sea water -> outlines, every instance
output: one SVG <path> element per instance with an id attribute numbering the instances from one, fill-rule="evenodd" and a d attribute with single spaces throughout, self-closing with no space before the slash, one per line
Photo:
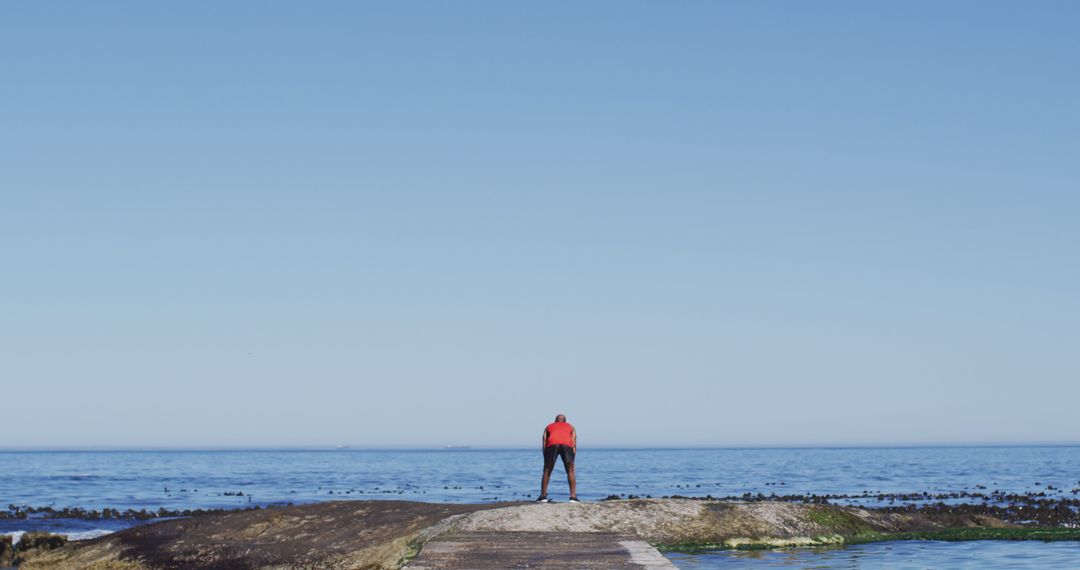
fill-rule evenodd
<path id="1" fill-rule="evenodd" d="M 686 570 L 721 570 L 746 568 L 879 569 L 887 570 L 934 569 L 1010 570 L 1020 568 L 1073 569 L 1080 567 L 1080 542 L 1037 542 L 981 541 L 959 542 L 919 541 L 899 541 L 817 549 L 792 549 L 750 552 L 731 551 L 700 554 L 681 554 L 673 553 L 666 555 L 678 568 Z"/>
<path id="2" fill-rule="evenodd" d="M 438 502 L 483 502 L 533 500 L 538 492 L 542 457 L 537 449 L 366 450 L 336 449 L 328 450 L 116 451 L 0 451 L 0 508 L 10 505 L 151 510 L 163 509 L 236 508 L 344 499 L 396 499 Z M 878 494 L 979 492 L 1041 493 L 1064 496 L 1080 486 L 1080 446 L 956 446 L 952 447 L 704 449 L 579 449 L 577 471 L 580 497 L 594 501 L 610 496 L 738 496 L 744 494 Z M 971 545 L 930 547 L 924 544 L 906 543 L 891 551 L 875 545 L 824 552 L 769 553 L 755 559 L 736 554 L 713 554 L 679 558 L 679 564 L 711 569 L 730 560 L 739 564 L 766 565 L 782 560 L 774 556 L 807 556 L 806 567 L 852 567 L 851 556 L 873 557 L 901 551 L 916 557 L 934 556 L 939 552 L 971 552 Z M 62 519 L 0 520 L 0 534 L 42 529 L 89 537 L 134 524 L 129 521 L 93 521 Z M 552 482 L 553 499 L 566 499 L 566 482 L 558 471 Z M 1045 544 L 995 543 L 996 547 L 1018 552 Z M 1075 554 L 1075 542 L 1051 547 Z M 949 564 L 915 562 L 916 567 L 941 567 Z M 873 497 L 850 502 L 873 505 Z M 976 555 L 998 551 L 988 548 L 974 551 Z"/>

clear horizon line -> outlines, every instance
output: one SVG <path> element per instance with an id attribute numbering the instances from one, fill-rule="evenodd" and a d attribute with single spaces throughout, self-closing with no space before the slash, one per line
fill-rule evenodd
<path id="1" fill-rule="evenodd" d="M 0 445 L 0 452 L 35 452 L 152 451 L 393 451 L 439 451 L 472 450 L 510 451 L 535 449 L 536 445 L 508 444 L 480 444 L 476 445 L 456 444 L 391 444 L 383 445 L 361 444 L 305 444 L 283 445 L 264 444 L 200 445 L 125 445 L 89 444 L 85 445 L 28 445 L 22 446 Z M 838 442 L 824 443 L 728 444 L 664 444 L 635 446 L 606 443 L 585 446 L 585 449 L 604 450 L 664 450 L 789 449 L 904 448 L 996 447 L 1063 447 L 1080 446 L 1080 440 L 1036 440 L 1032 441 L 930 442 L 850 443 Z"/>

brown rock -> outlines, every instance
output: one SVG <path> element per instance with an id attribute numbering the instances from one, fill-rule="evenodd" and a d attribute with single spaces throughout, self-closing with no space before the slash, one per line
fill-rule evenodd
<path id="1" fill-rule="evenodd" d="M 0 567 L 8 567 L 13 565 L 14 561 L 14 550 L 12 536 L 5 535 L 0 537 Z"/>
<path id="2" fill-rule="evenodd" d="M 65 548 L 33 558 L 22 570 L 86 568 L 97 570 L 130 570 L 151 568 L 157 570 L 203 570 L 273 568 L 340 570 L 363 568 L 376 569 L 398 568 L 405 557 L 412 555 L 429 534 L 438 531 L 443 521 L 454 516 L 506 505 L 465 505 L 420 503 L 400 501 L 338 501 L 316 504 L 198 516 L 135 527 L 95 539 L 75 542 Z"/>
<path id="3" fill-rule="evenodd" d="M 20 565 L 32 558 L 49 551 L 61 548 L 66 545 L 68 541 L 67 536 L 45 532 L 40 532 L 36 531 L 23 534 L 20 540 L 14 547 L 14 565 Z"/>
<path id="4" fill-rule="evenodd" d="M 16 552 L 27 552 L 33 550 L 50 550 L 64 546 L 68 541 L 67 536 L 45 532 L 26 532 L 15 547 Z"/>

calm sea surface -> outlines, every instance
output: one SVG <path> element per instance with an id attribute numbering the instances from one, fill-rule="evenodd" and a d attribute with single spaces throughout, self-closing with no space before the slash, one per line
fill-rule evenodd
<path id="1" fill-rule="evenodd" d="M 1019 568 L 1072 569 L 1080 567 L 1080 543 L 1072 542 L 1043 543 L 1039 542 L 978 541 L 966 542 L 904 541 L 871 544 L 825 549 L 797 549 L 759 552 L 721 552 L 699 555 L 670 554 L 666 555 L 678 568 L 686 570 L 722 570 L 740 568 L 782 568 L 843 569 L 951 569 L 1008 570 Z"/>
<path id="2" fill-rule="evenodd" d="M 224 508 L 343 499 L 403 499 L 437 502 L 478 502 L 528 500 L 536 496 L 542 462 L 539 450 L 342 450 L 316 451 L 180 451 L 0 452 L 0 505 L 133 509 Z M 1080 446 L 1016 446 L 1004 447 L 695 449 L 635 450 L 580 448 L 578 459 L 579 496 L 592 501 L 611 495 L 689 496 L 758 494 L 840 494 L 974 491 L 980 484 L 989 491 L 1067 493 L 1080 486 Z M 748 558 L 744 554 L 721 553 L 677 558 L 681 567 L 716 568 L 746 564 L 766 567 L 792 560 L 795 567 L 858 568 L 868 558 L 901 567 L 957 567 L 939 556 L 974 556 L 988 567 L 1007 552 L 1020 556 L 1066 552 L 1078 568 L 1077 544 L 983 543 L 895 543 L 823 551 L 784 551 Z M 0 534 L 41 528 L 90 536 L 132 524 L 126 521 L 0 520 Z M 555 477 L 552 496 L 557 500 L 566 498 L 565 480 Z"/>

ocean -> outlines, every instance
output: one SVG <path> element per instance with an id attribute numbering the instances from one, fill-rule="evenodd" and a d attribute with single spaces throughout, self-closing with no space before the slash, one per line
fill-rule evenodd
<path id="1" fill-rule="evenodd" d="M 397 499 L 436 502 L 484 502 L 533 500 L 539 488 L 541 457 L 539 449 L 325 450 L 129 451 L 0 451 L 0 500 L 10 513 L 31 508 L 145 511 L 247 507 L 346 499 Z M 915 494 L 957 495 L 949 501 L 965 502 L 964 493 L 1043 493 L 1047 497 L 1076 498 L 1080 488 L 1080 446 L 953 446 L 949 447 L 700 449 L 579 449 L 577 471 L 580 498 L 588 501 L 613 496 L 647 496 L 734 497 L 746 495 L 845 495 L 836 502 L 870 505 L 921 501 Z M 770 552 L 748 556 L 742 553 L 670 554 L 681 568 L 776 567 L 854 568 L 861 567 L 955 567 L 956 556 L 982 567 L 1016 567 L 1017 561 L 1038 560 L 1038 567 L 1080 567 L 1080 543 L 887 543 L 831 549 Z M 67 518 L 44 518 L 39 512 L 24 519 L 0 518 L 0 533 L 18 534 L 31 529 L 65 532 L 76 538 L 92 537 L 138 523 L 130 520 Z M 552 498 L 566 500 L 566 482 L 557 470 L 552 482 Z"/>

